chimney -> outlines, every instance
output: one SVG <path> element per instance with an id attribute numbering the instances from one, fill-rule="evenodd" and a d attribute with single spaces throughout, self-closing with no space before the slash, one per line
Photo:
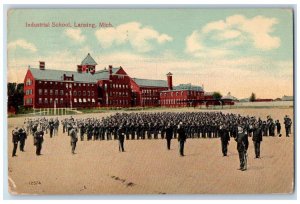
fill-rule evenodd
<path id="1" fill-rule="evenodd" d="M 112 65 L 109 65 L 109 77 L 111 80 L 112 72 Z"/>
<path id="2" fill-rule="evenodd" d="M 173 89 L 172 78 L 172 74 L 170 71 L 167 75 L 167 76 L 168 90 L 172 90 Z"/>
<path id="3" fill-rule="evenodd" d="M 41 70 L 45 70 L 45 62 L 43 61 L 39 61 L 39 69 Z"/>
<path id="4" fill-rule="evenodd" d="M 82 65 L 77 65 L 77 71 L 78 73 L 82 73 Z"/>

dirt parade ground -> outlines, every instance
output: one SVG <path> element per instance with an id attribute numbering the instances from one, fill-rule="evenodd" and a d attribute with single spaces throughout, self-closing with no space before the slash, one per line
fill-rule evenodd
<path id="1" fill-rule="evenodd" d="M 23 125 L 24 117 L 8 118 L 8 180 L 10 193 L 15 194 L 241 194 L 292 193 L 294 186 L 294 136 L 292 127 L 292 134 L 289 138 L 285 137 L 283 119 L 285 115 L 289 115 L 293 120 L 293 108 L 249 108 L 243 109 L 222 110 L 222 112 L 260 117 L 265 120 L 269 114 L 275 120 L 279 119 L 282 127 L 283 137 L 264 137 L 261 146 L 261 159 L 255 159 L 254 148 L 251 138 L 249 138 L 248 161 L 248 171 L 239 171 L 239 160 L 236 142 L 231 138 L 228 149 L 228 157 L 223 157 L 221 150 L 221 142 L 219 138 L 210 139 L 206 138 L 188 139 L 185 144 L 185 157 L 179 157 L 178 140 L 172 139 L 171 150 L 167 150 L 166 139 L 125 140 L 125 152 L 119 152 L 118 145 L 118 140 L 100 141 L 78 141 L 75 155 L 71 154 L 70 137 L 62 133 L 62 126 L 59 127 L 59 135 L 50 138 L 49 133 L 45 135 L 41 156 L 36 156 L 33 141 L 33 137 L 29 134 L 25 147 L 25 152 L 17 151 L 17 157 L 11 157 L 13 145 L 11 132 L 14 127 Z M 75 118 L 102 117 L 116 112 L 106 112 L 108 113 L 82 114 L 72 116 Z M 154 111 L 203 111 L 205 110 L 187 109 L 163 109 Z M 62 119 L 70 116 L 58 116 Z"/>

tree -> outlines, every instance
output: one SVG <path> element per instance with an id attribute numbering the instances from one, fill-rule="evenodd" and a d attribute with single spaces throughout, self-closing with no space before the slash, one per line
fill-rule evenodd
<path id="1" fill-rule="evenodd" d="M 222 97 L 221 93 L 217 92 L 214 92 L 213 95 L 212 95 L 214 100 L 220 100 Z"/>
<path id="2" fill-rule="evenodd" d="M 252 92 L 252 93 L 249 99 L 252 103 L 253 102 L 256 100 L 256 96 L 255 93 Z"/>
<path id="3" fill-rule="evenodd" d="M 8 108 L 10 109 L 12 106 L 16 111 L 17 112 L 19 110 L 20 106 L 23 106 L 24 94 L 24 84 L 22 83 L 17 84 L 15 83 L 8 83 L 7 85 L 8 103 Z"/>

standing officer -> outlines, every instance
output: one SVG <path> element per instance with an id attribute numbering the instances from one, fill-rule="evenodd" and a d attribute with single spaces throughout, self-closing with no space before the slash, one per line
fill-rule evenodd
<path id="1" fill-rule="evenodd" d="M 41 155 L 42 144 L 44 140 L 43 135 L 44 137 L 44 133 L 42 129 L 41 129 L 37 131 L 36 130 L 34 137 L 34 144 L 36 147 L 36 154 L 37 156 Z"/>
<path id="2" fill-rule="evenodd" d="M 292 123 L 290 118 L 286 115 L 284 118 L 284 121 L 286 133 L 286 137 L 289 137 L 291 126 Z"/>
<path id="3" fill-rule="evenodd" d="M 55 126 L 54 128 L 54 122 L 52 118 L 51 117 L 49 124 L 50 134 L 50 138 L 52 138 L 54 130 Z"/>
<path id="4" fill-rule="evenodd" d="M 262 141 L 262 130 L 258 123 L 256 123 L 254 127 L 253 133 L 253 137 L 252 139 L 254 144 L 255 154 L 256 155 L 255 158 L 260 158 L 260 144 Z"/>
<path id="5" fill-rule="evenodd" d="M 224 128 L 221 124 L 220 128 L 220 132 L 219 130 L 220 136 L 221 141 L 222 149 L 223 156 L 227 156 L 227 150 L 228 152 L 227 147 L 229 143 L 230 139 L 230 138 L 228 129 L 224 126 Z"/>
<path id="6" fill-rule="evenodd" d="M 244 171 L 247 169 L 247 155 L 248 141 L 248 137 L 245 133 L 242 127 L 240 125 L 238 128 L 238 133 L 236 139 L 235 139 L 237 143 L 237 149 L 239 154 L 240 166 L 239 170 Z"/>
<path id="7" fill-rule="evenodd" d="M 119 149 L 120 153 L 122 150 L 122 152 L 126 151 L 124 149 L 124 139 L 125 139 L 123 131 L 122 125 L 120 125 L 117 131 L 117 134 L 119 142 Z"/>
<path id="8" fill-rule="evenodd" d="M 27 138 L 27 133 L 26 133 L 24 128 L 20 128 L 19 130 L 19 134 L 20 146 L 20 151 L 24 152 L 25 141 Z"/>
<path id="9" fill-rule="evenodd" d="M 180 146 L 180 151 L 179 149 L 180 155 L 180 156 L 184 156 L 184 144 L 186 140 L 186 134 L 184 128 L 182 124 L 182 122 L 180 122 L 180 125 L 179 123 L 177 131 L 178 135 L 178 139 Z"/>
<path id="10" fill-rule="evenodd" d="M 171 141 L 173 134 L 173 128 L 172 128 L 170 123 L 169 123 L 165 130 L 167 143 L 167 149 L 170 150 Z"/>
<path id="11" fill-rule="evenodd" d="M 276 122 L 277 135 L 278 134 L 280 138 L 281 136 L 281 125 L 278 119 Z"/>
<path id="12" fill-rule="evenodd" d="M 19 139 L 19 131 L 17 126 L 12 132 L 12 136 L 13 148 L 12 157 L 18 156 L 16 154 L 16 153 L 18 145 Z"/>
<path id="13" fill-rule="evenodd" d="M 70 129 L 71 144 L 72 150 L 72 154 L 75 154 L 75 150 L 77 141 L 78 141 L 77 132 L 77 128 L 73 126 L 71 130 Z"/>

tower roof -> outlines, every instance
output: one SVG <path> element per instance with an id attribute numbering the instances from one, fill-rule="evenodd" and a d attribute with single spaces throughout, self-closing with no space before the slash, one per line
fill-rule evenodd
<path id="1" fill-rule="evenodd" d="M 90 53 L 88 53 L 88 54 L 85 58 L 81 63 L 81 65 L 97 65 L 96 61 L 91 57 Z"/>

